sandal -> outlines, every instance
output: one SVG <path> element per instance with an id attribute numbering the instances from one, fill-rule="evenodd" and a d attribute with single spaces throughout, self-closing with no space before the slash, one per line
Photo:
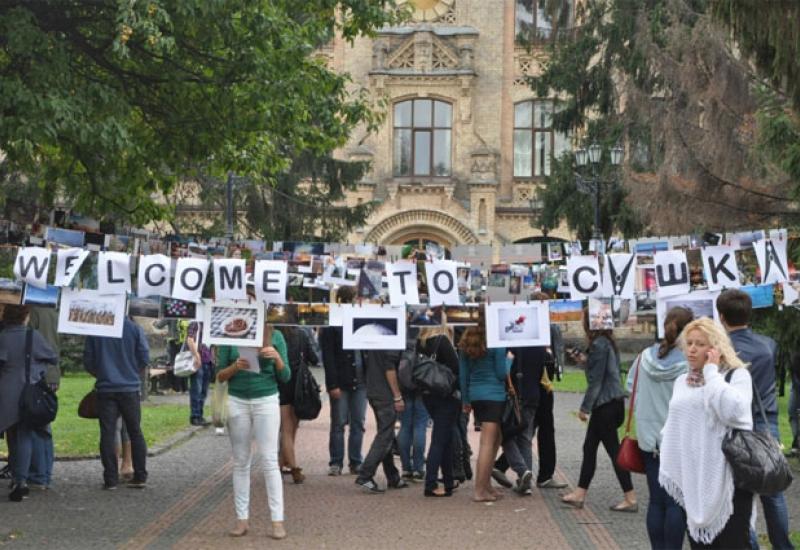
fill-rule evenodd
<path id="1" fill-rule="evenodd" d="M 485 503 L 496 502 L 498 498 L 494 497 L 490 497 L 480 498 L 474 497 L 473 496 L 472 501 L 478 503 Z"/>
<path id="2" fill-rule="evenodd" d="M 562 497 L 560 501 L 568 507 L 571 507 L 577 509 L 583 509 L 584 505 L 584 500 L 579 500 L 567 499 Z"/>
<path id="3" fill-rule="evenodd" d="M 610 511 L 629 513 L 638 513 L 638 502 L 631 503 L 625 500 L 618 504 L 609 507 Z"/>
<path id="4" fill-rule="evenodd" d="M 448 490 L 446 489 L 442 492 L 436 492 L 439 490 L 438 488 L 433 490 L 425 489 L 424 492 L 424 496 L 429 497 L 435 497 L 439 498 L 444 497 L 448 497 L 452 496 L 452 490 Z"/>

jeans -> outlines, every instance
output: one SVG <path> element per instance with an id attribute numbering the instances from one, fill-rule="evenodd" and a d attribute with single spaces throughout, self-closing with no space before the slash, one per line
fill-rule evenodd
<path id="1" fill-rule="evenodd" d="M 437 488 L 438 473 L 441 468 L 444 485 L 446 489 L 452 489 L 454 485 L 453 438 L 458 435 L 457 424 L 462 405 L 458 400 L 451 397 L 445 398 L 426 396 L 423 402 L 433 422 L 433 426 L 430 447 L 428 453 L 426 468 L 425 489 L 431 491 Z"/>
<path id="2" fill-rule="evenodd" d="M 190 420 L 202 420 L 204 404 L 207 397 L 209 384 L 213 375 L 213 363 L 204 363 L 190 378 Z"/>
<path id="3" fill-rule="evenodd" d="M 33 442 L 30 470 L 28 478 L 29 482 L 40 485 L 47 486 L 51 484 L 54 456 L 54 446 L 50 426 L 33 431 Z"/>
<path id="4" fill-rule="evenodd" d="M 396 482 L 400 478 L 399 473 L 394 463 L 392 448 L 395 437 L 395 424 L 397 417 L 393 402 L 369 401 L 376 419 L 377 433 L 361 466 L 359 473 L 359 479 L 370 479 L 374 477 L 379 464 L 383 465 L 384 473 L 389 484 Z"/>
<path id="5" fill-rule="evenodd" d="M 781 550 L 794 548 L 789 539 L 789 529 L 788 510 L 784 494 L 782 492 L 772 495 L 759 495 L 764 512 L 764 517 L 767 525 L 768 537 L 773 548 Z M 761 417 L 757 413 L 754 417 L 754 431 L 770 432 L 776 440 L 780 442 L 777 415 L 766 415 L 769 426 L 765 426 Z M 750 541 L 752 549 L 759 549 L 756 532 L 751 528 L 750 533 Z"/>
<path id="6" fill-rule="evenodd" d="M 508 464 L 520 478 L 527 471 L 532 470 L 532 440 L 535 427 L 534 420 L 536 413 L 536 406 L 522 404 L 521 411 L 522 420 L 526 425 L 525 429 L 515 436 L 509 438 L 504 441 L 502 447 Z"/>
<path id="7" fill-rule="evenodd" d="M 250 473 L 252 458 L 252 442 L 254 438 L 261 458 L 261 465 L 264 474 L 270 512 L 272 521 L 284 521 L 283 488 L 281 474 L 278 465 L 278 455 L 280 420 L 279 395 L 275 394 L 270 396 L 253 399 L 240 399 L 229 395 L 228 402 L 229 409 L 228 426 L 234 461 L 233 475 L 234 502 L 237 519 L 244 520 L 249 518 Z"/>
<path id="8" fill-rule="evenodd" d="M 684 534 L 686 527 L 686 514 L 684 510 L 661 486 L 658 480 L 660 461 L 659 456 L 651 452 L 642 451 L 644 460 L 649 491 L 649 503 L 646 518 L 646 524 L 652 550 L 680 550 L 683 544 Z"/>
<path id="9" fill-rule="evenodd" d="M 27 484 L 30 477 L 32 462 L 35 433 L 35 430 L 20 422 L 10 429 L 6 434 L 9 439 L 13 437 L 14 441 L 13 446 L 10 446 L 10 463 L 13 479 L 16 484 L 23 485 Z"/>
<path id="10" fill-rule="evenodd" d="M 344 441 L 344 427 L 349 424 L 349 430 L 347 450 L 349 466 L 357 468 L 362 464 L 362 448 L 367 401 L 365 386 L 361 385 L 355 391 L 341 389 L 341 396 L 337 399 L 330 399 L 331 415 L 331 420 L 329 440 L 329 466 L 343 466 L 345 450 Z"/>
<path id="11" fill-rule="evenodd" d="M 107 486 L 116 486 L 118 482 L 118 462 L 116 451 L 117 417 L 121 416 L 125 425 L 130 438 L 134 471 L 134 480 L 145 482 L 147 478 L 146 463 L 147 448 L 141 428 L 141 418 L 140 393 L 136 392 L 98 392 L 97 397 L 98 412 L 100 428 L 100 451 L 104 481 Z"/>
<path id="12" fill-rule="evenodd" d="M 596 468 L 596 458 L 598 447 L 602 443 L 611 461 L 623 492 L 628 492 L 633 490 L 630 473 L 620 468 L 615 461 L 620 446 L 617 429 L 623 423 L 625 415 L 624 403 L 623 399 L 616 399 L 594 409 L 591 414 L 583 446 L 583 457 L 578 486 L 583 489 L 588 489 Z"/>
<path id="13" fill-rule="evenodd" d="M 397 438 L 403 472 L 422 472 L 425 466 L 425 450 L 427 425 L 429 418 L 428 412 L 420 395 L 415 395 L 405 400 L 405 407 L 400 419 L 401 426 Z"/>
<path id="14" fill-rule="evenodd" d="M 793 377 L 788 405 L 788 415 L 793 437 L 792 446 L 794 448 L 800 447 L 800 381 Z"/>
<path id="15" fill-rule="evenodd" d="M 556 451 L 554 423 L 554 397 L 553 392 L 549 392 L 540 386 L 540 400 L 536 410 L 535 420 L 539 465 L 537 479 L 538 484 L 544 482 L 552 478 L 555 472 L 556 464 Z"/>

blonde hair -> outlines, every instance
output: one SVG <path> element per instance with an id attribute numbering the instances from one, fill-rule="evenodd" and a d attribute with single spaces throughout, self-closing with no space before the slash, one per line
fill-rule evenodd
<path id="1" fill-rule="evenodd" d="M 684 353 L 686 352 L 686 338 L 691 332 L 696 330 L 702 332 L 707 338 L 711 346 L 719 350 L 720 354 L 720 361 L 719 370 L 742 368 L 749 366 L 739 358 L 725 329 L 718 323 L 707 317 L 702 317 L 688 323 L 684 328 L 679 338 L 679 344 Z"/>
<path id="2" fill-rule="evenodd" d="M 454 337 L 454 333 L 451 326 L 443 325 L 437 325 L 435 326 L 427 326 L 420 329 L 418 338 L 423 344 L 430 338 L 442 335 L 446 336 L 452 344 Z"/>

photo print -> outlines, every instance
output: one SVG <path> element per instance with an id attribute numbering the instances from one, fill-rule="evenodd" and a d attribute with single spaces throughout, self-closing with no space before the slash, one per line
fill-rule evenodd
<path id="1" fill-rule="evenodd" d="M 550 346 L 549 309 L 549 302 L 538 302 L 522 302 L 515 303 L 507 302 L 495 302 L 485 305 L 486 311 L 487 348 L 505 348 L 529 346 Z"/>
<path id="2" fill-rule="evenodd" d="M 358 281 L 357 294 L 359 298 L 373 299 L 381 296 L 383 287 L 383 275 L 385 268 L 384 261 L 368 260 L 365 264 L 360 273 Z"/>
<path id="3" fill-rule="evenodd" d="M 261 347 L 263 340 L 263 331 L 265 314 L 263 303 L 259 301 L 248 303 L 237 301 L 225 301 L 215 302 L 205 301 L 203 309 L 204 315 L 203 332 L 203 340 L 206 345 L 231 345 L 243 347 Z"/>
<path id="4" fill-rule="evenodd" d="M 459 292 L 463 293 L 467 292 L 470 288 L 470 266 L 458 266 L 457 269 L 457 283 Z"/>
<path id="5" fill-rule="evenodd" d="M 326 303 L 301 303 L 297 305 L 297 324 L 304 326 L 327 326 L 329 323 L 329 305 Z"/>
<path id="6" fill-rule="evenodd" d="M 412 327 L 422 327 L 436 325 L 440 325 L 442 321 L 441 313 L 443 308 L 439 307 L 432 308 L 427 304 L 423 304 L 421 305 L 408 305 L 406 306 L 408 314 L 408 325 Z"/>
<path id="7" fill-rule="evenodd" d="M 471 268 L 469 282 L 470 280 L 470 290 L 477 291 L 484 290 L 487 283 L 486 277 L 483 274 L 480 268 Z"/>
<path id="8" fill-rule="evenodd" d="M 443 312 L 448 326 L 474 326 L 478 324 L 479 310 L 479 304 L 475 303 L 469 303 L 457 306 L 443 306 Z"/>
<path id="9" fill-rule="evenodd" d="M 197 316 L 197 304 L 193 302 L 162 296 L 159 301 L 159 317 L 163 319 L 178 320 L 194 320 Z"/>
<path id="10" fill-rule="evenodd" d="M 614 322 L 612 298 L 588 298 L 589 330 L 613 330 L 614 326 Z"/>
<path id="11" fill-rule="evenodd" d="M 771 285 L 747 285 L 740 288 L 740 290 L 750 295 L 752 303 L 752 308 L 766 308 L 774 305 L 775 301 L 774 285 L 770 284 Z"/>
<path id="12" fill-rule="evenodd" d="M 299 325 L 298 310 L 298 304 L 294 303 L 287 303 L 283 304 L 273 303 L 268 305 L 266 315 L 268 324 L 279 325 L 294 326 Z"/>
<path id="13" fill-rule="evenodd" d="M 122 294 L 114 295 L 101 295 L 95 290 L 73 290 L 65 287 L 62 291 L 59 313 L 58 332 L 68 334 L 121 338 L 126 309 L 126 295 Z"/>
<path id="14" fill-rule="evenodd" d="M 343 336 L 343 349 L 374 350 L 403 350 L 406 346 L 406 308 L 375 305 L 351 306 L 342 308 Z"/>
<path id="15" fill-rule="evenodd" d="M 551 322 L 555 323 L 578 322 L 582 320 L 583 300 L 550 300 L 549 305 L 550 308 L 549 313 Z"/>
<path id="16" fill-rule="evenodd" d="M 692 311 L 695 319 L 702 317 L 707 317 L 719 322 L 719 318 L 716 306 L 716 302 L 719 292 L 704 290 L 699 290 L 680 296 L 672 296 L 657 300 L 657 323 L 658 337 L 663 339 L 664 329 L 664 321 L 669 310 L 675 307 L 684 307 Z"/>
<path id="17" fill-rule="evenodd" d="M 22 282 L 9 278 L 2 277 L 0 280 L 0 304 L 18 305 L 22 302 L 23 286 L 24 286 Z"/>
<path id="18" fill-rule="evenodd" d="M 32 285 L 25 285 L 22 303 L 29 305 L 35 305 L 49 307 L 56 307 L 58 303 L 59 293 L 59 287 L 52 285 L 48 285 L 44 289 L 36 287 Z"/>
<path id="19" fill-rule="evenodd" d="M 630 240 L 631 252 L 639 256 L 654 256 L 656 252 L 663 252 L 671 249 L 671 244 L 668 238 L 664 238 L 660 239 L 648 239 Z"/>
<path id="20" fill-rule="evenodd" d="M 134 239 L 127 235 L 106 235 L 106 243 L 105 247 L 106 251 L 113 252 L 133 253 Z"/>
<path id="21" fill-rule="evenodd" d="M 45 240 L 50 243 L 61 245 L 67 247 L 72 247 L 79 248 L 84 246 L 85 233 L 81 231 L 72 230 L 52 227 L 48 227 L 45 234 Z"/>
<path id="22" fill-rule="evenodd" d="M 159 297 L 154 296 L 146 297 L 139 297 L 133 296 L 129 298 L 128 305 L 128 314 L 132 316 L 151 318 L 159 318 L 160 312 L 160 302 Z"/>
<path id="23" fill-rule="evenodd" d="M 522 279 L 521 275 L 509 275 L 509 294 L 514 295 L 518 295 L 521 293 Z"/>

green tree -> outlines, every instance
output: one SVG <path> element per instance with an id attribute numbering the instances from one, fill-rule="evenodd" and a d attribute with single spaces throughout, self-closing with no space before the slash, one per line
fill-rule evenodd
<path id="1" fill-rule="evenodd" d="M 0 148 L 5 154 L 3 172 L 24 174 L 73 199 L 77 209 L 88 214 L 110 214 L 137 224 L 169 214 L 155 199 L 170 191 L 180 177 L 192 176 L 202 169 L 219 176 L 230 170 L 249 177 L 282 173 L 299 150 L 324 154 L 343 144 L 354 126 L 376 122 L 365 94 L 352 91 L 347 76 L 330 70 L 314 51 L 338 31 L 348 41 L 399 19 L 394 0 L 232 0 L 223 2 L 204 0 L 102 0 L 87 2 L 68 0 L 35 1 L 11 0 L 0 3 Z"/>

